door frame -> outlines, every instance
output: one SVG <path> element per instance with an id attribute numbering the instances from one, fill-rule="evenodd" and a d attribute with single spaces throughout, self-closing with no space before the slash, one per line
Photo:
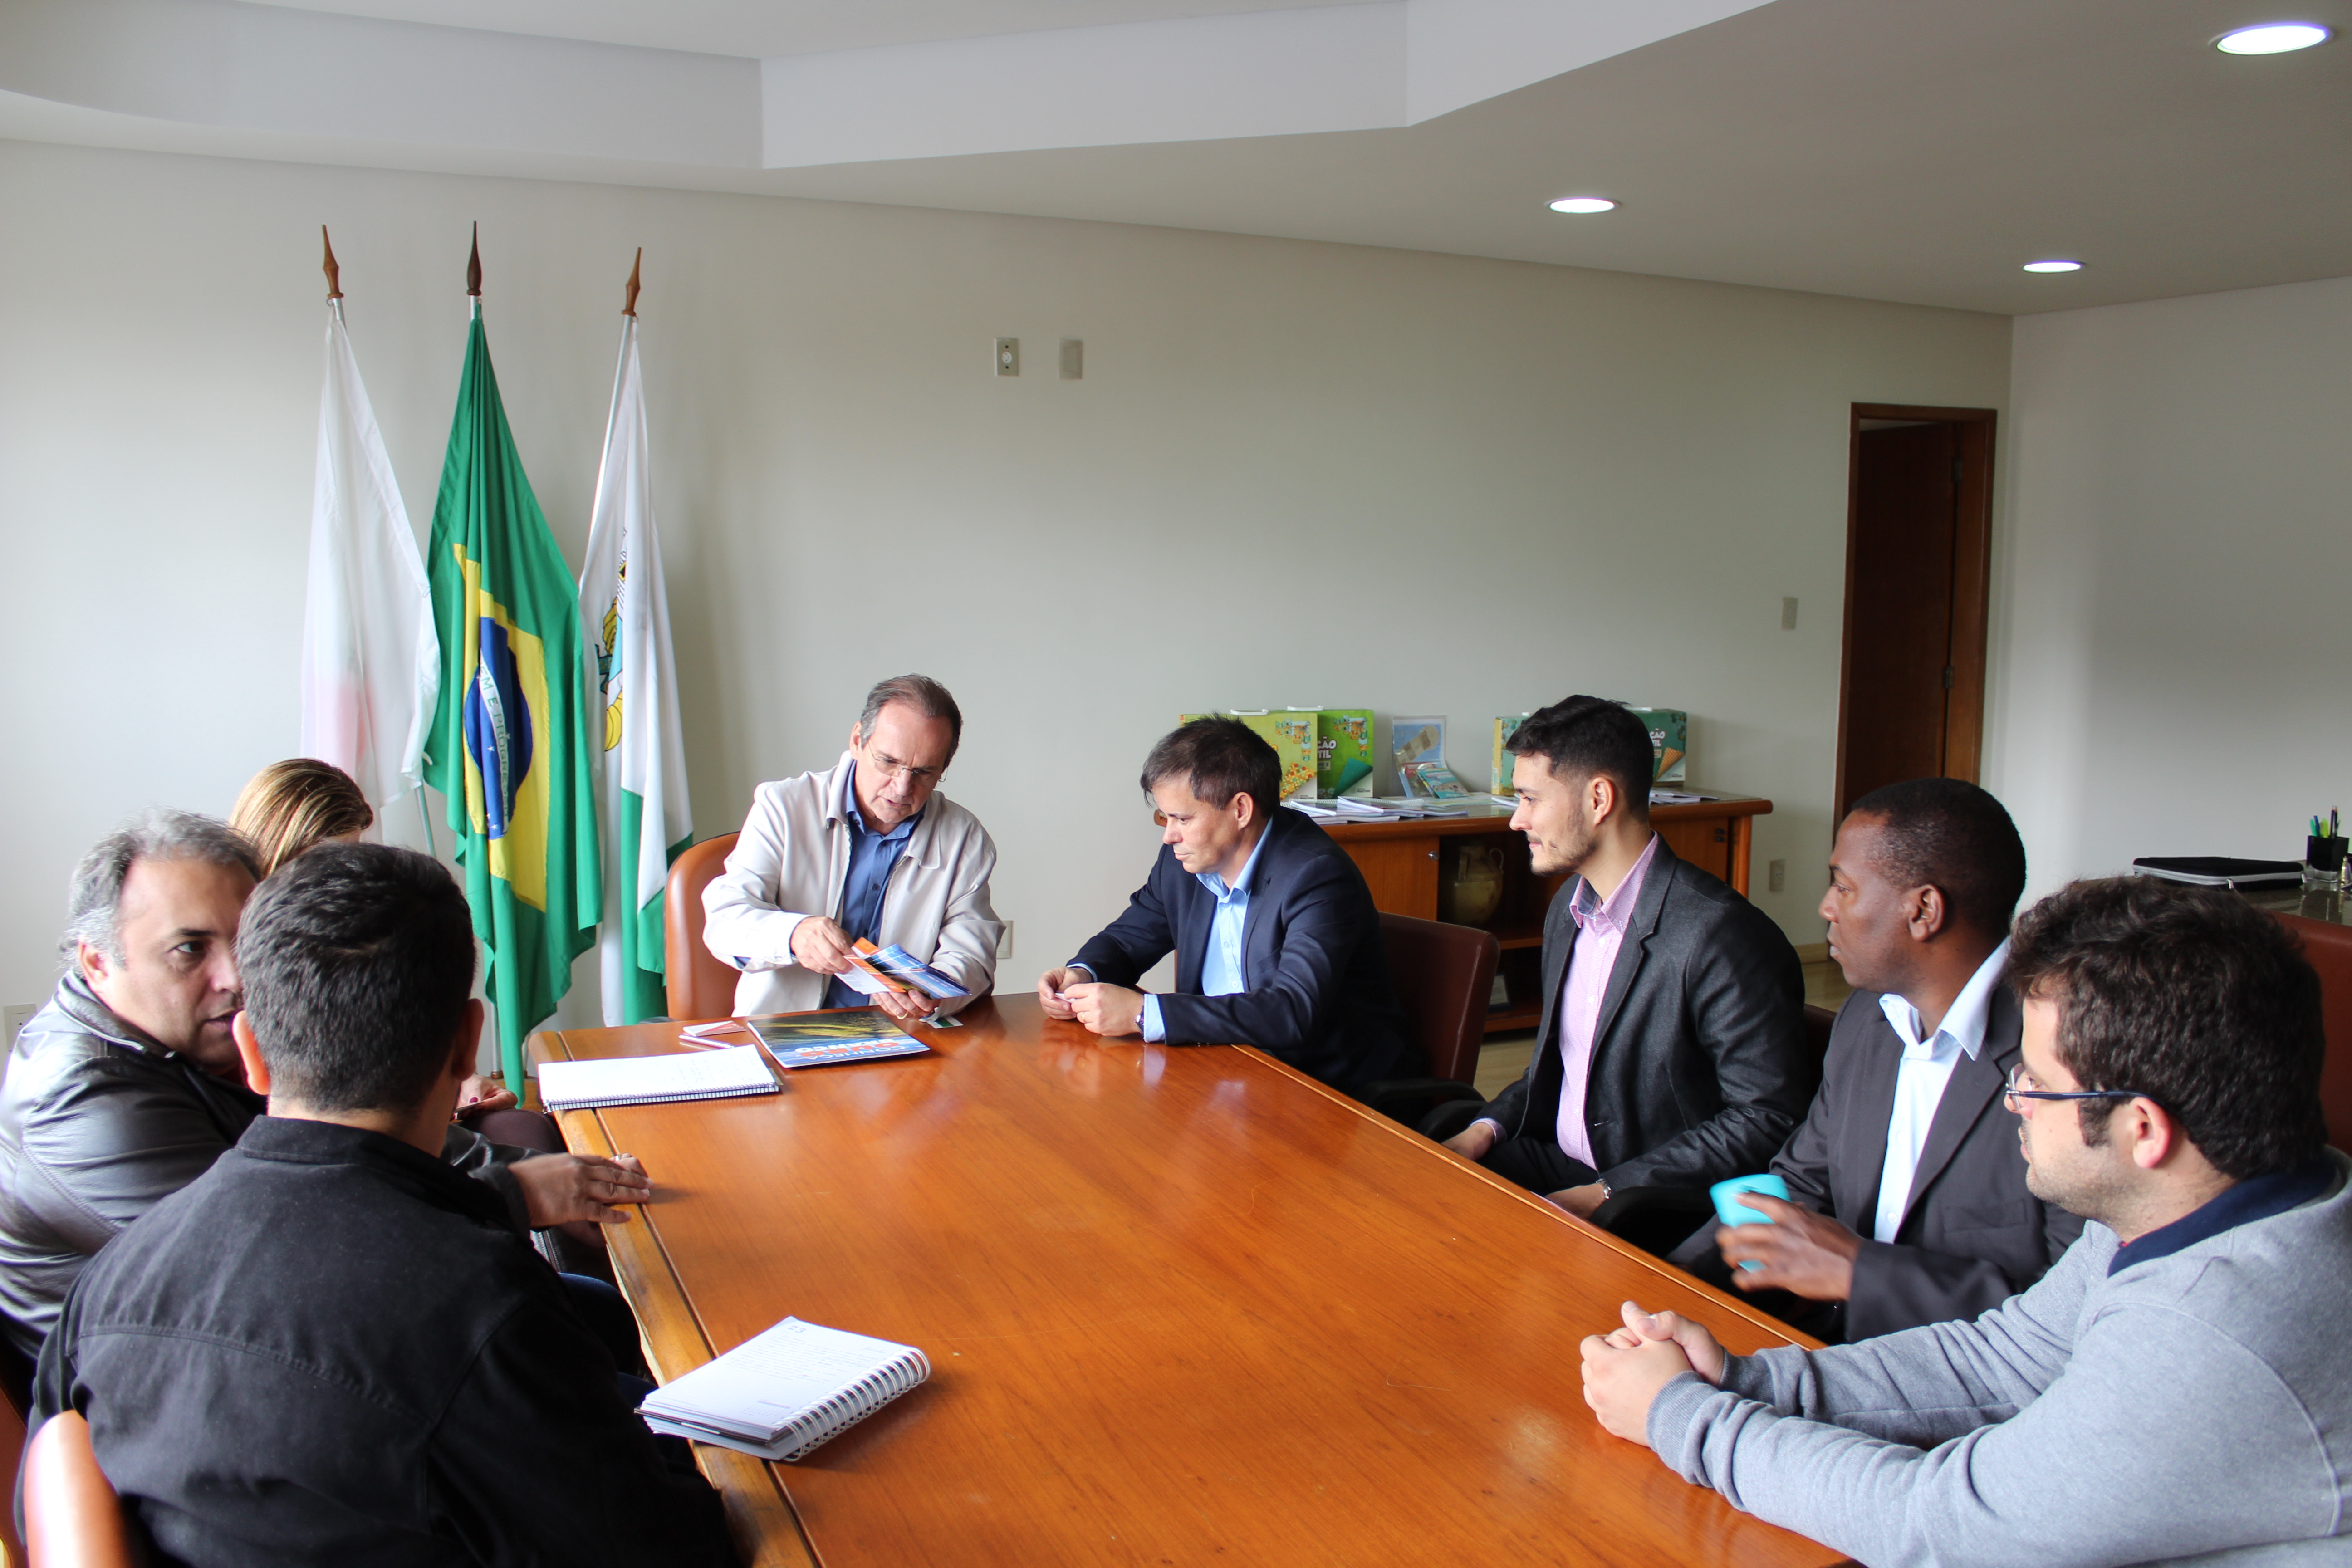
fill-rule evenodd
<path id="1" fill-rule="evenodd" d="M 1854 402 L 1850 407 L 1847 533 L 1842 630 L 1837 738 L 1832 784 L 1832 821 L 1842 821 L 1848 803 L 1843 799 L 1848 731 L 1860 448 L 1863 421 L 1885 419 L 1949 423 L 1956 426 L 1959 468 L 1956 502 L 1951 656 L 1953 680 L 1946 712 L 1944 775 L 1977 783 L 1981 765 L 1987 660 L 1993 464 L 1997 410 Z"/>

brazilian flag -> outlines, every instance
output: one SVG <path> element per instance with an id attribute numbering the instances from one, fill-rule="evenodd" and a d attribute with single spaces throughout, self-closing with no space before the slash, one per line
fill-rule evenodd
<path id="1" fill-rule="evenodd" d="M 569 988 L 573 958 L 592 946 L 603 902 L 577 591 L 523 470 L 503 411 L 477 300 L 431 535 L 427 573 L 443 662 L 438 702 L 425 747 L 425 781 L 444 793 L 476 931 L 489 952 L 485 988 L 495 1008 L 503 1071 L 509 1089 L 524 1090 L 522 1043 Z"/>

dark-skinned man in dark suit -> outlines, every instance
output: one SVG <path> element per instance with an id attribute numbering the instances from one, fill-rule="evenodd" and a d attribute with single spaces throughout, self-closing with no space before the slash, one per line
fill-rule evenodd
<path id="1" fill-rule="evenodd" d="M 1236 719 L 1202 717 L 1162 738 L 1147 758 L 1142 781 L 1162 831 L 1162 852 L 1128 909 L 1068 963 L 1042 975 L 1037 992 L 1045 1011 L 1108 1037 L 1141 1036 L 1148 1043 L 1250 1045 L 1348 1093 L 1426 1069 L 1391 987 L 1378 912 L 1355 862 L 1308 817 L 1279 806 L 1280 761 L 1269 743 Z M 1172 950 L 1177 964 L 1175 990 L 1150 994 L 1136 988 L 1142 976 Z"/>
<path id="2" fill-rule="evenodd" d="M 1774 923 L 1717 878 L 1680 859 L 1652 830 L 1647 811 L 1654 751 L 1645 727 L 1622 704 L 1575 695 L 1529 716 L 1511 739 L 1518 804 L 1510 825 L 1527 835 L 1537 875 L 1569 874 L 1547 914 L 1543 951 L 1544 1009 L 1528 1072 L 1445 1143 L 1582 1218 L 1618 1190 L 1637 1186 L 1698 1187 L 1760 1169 L 1801 1115 L 1813 1084 L 1802 1041 L 1802 976 L 1794 948 Z"/>
<path id="3" fill-rule="evenodd" d="M 2024 847 L 2007 812 L 1990 794 L 1960 780 L 1933 778 L 1890 785 L 1856 801 L 1839 828 L 1822 907 L 1831 952 L 1853 987 L 1832 1031 L 1822 1085 L 1804 1122 L 1769 1167 L 1786 1182 L 1792 1201 L 1742 1199 L 1775 1223 L 1714 1229 L 1685 1243 L 1673 1260 L 1718 1286 L 1733 1284 L 1819 1338 L 1861 1340 L 1930 1322 L 1972 1319 L 2034 1283 L 2081 1234 L 2081 1220 L 2033 1194 L 2002 1089 L 2020 1052 L 2021 1008 L 2004 978 L 2011 920 L 2026 881 Z"/>

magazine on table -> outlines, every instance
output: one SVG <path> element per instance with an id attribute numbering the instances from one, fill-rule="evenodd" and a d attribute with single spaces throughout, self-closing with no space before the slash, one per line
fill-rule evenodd
<path id="1" fill-rule="evenodd" d="M 824 1012 L 724 1020 L 691 1026 L 681 1031 L 682 1039 L 697 1043 L 723 1044 L 755 1038 L 781 1066 L 789 1068 L 930 1053 L 931 1047 L 905 1034 L 895 1022 L 878 1009 L 843 1009 Z"/>

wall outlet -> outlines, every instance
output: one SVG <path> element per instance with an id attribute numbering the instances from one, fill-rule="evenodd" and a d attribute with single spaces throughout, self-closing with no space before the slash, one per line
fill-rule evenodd
<path id="1" fill-rule="evenodd" d="M 994 341 L 995 374 L 999 376 L 1016 376 L 1020 374 L 1019 362 L 1019 341 L 1015 338 L 999 338 Z"/>
<path id="2" fill-rule="evenodd" d="M 1781 616 L 1780 623 L 1782 629 L 1795 629 L 1798 623 L 1799 599 L 1793 596 L 1785 596 L 1781 602 Z"/>
<path id="3" fill-rule="evenodd" d="M 1787 864 L 1784 859 L 1772 859 L 1768 864 L 1768 890 L 1774 892 L 1785 891 Z"/>
<path id="4" fill-rule="evenodd" d="M 0 1048 L 12 1049 L 19 1029 L 40 1009 L 40 1003 L 17 1004 L 0 1008 Z"/>
<path id="5" fill-rule="evenodd" d="M 1001 958 L 1011 958 L 1014 952 L 1014 921 L 1005 920 L 1003 923 L 1003 929 L 996 954 Z"/>

